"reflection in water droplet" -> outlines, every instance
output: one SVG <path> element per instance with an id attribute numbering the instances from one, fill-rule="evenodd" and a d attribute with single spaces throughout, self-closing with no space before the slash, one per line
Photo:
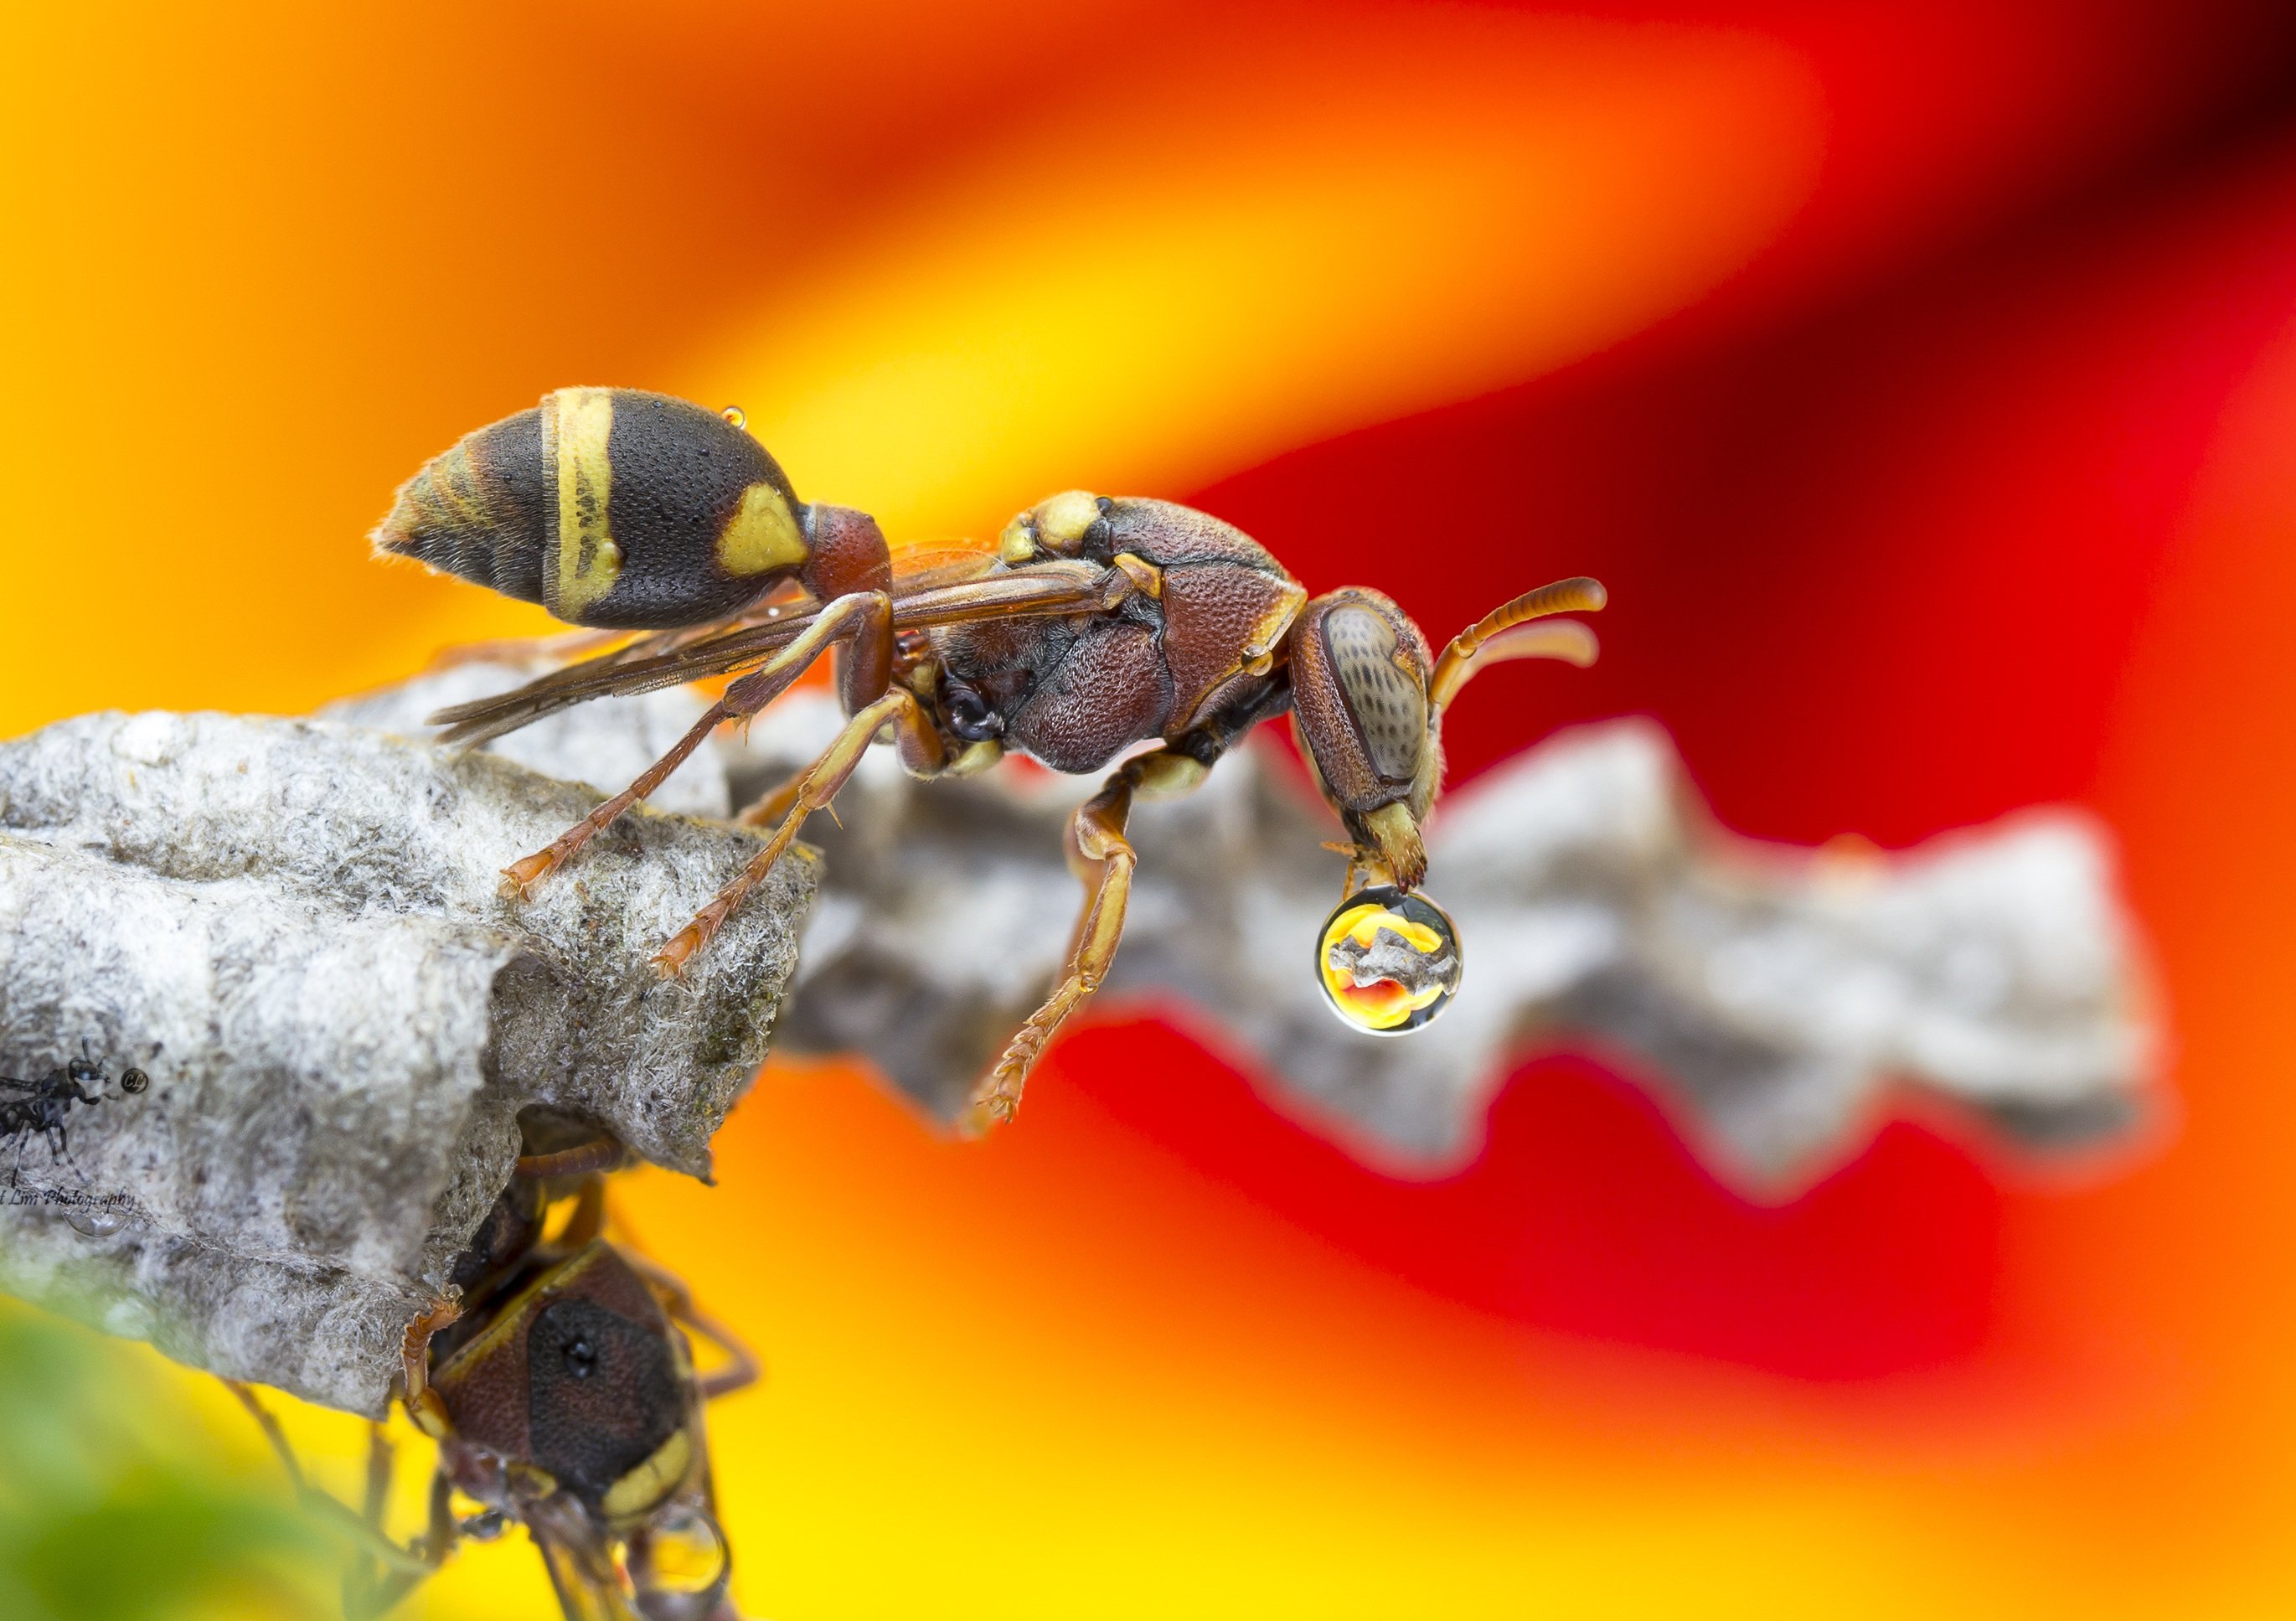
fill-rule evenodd
<path id="1" fill-rule="evenodd" d="M 642 1592 L 705 1593 L 716 1588 L 728 1575 L 730 1560 L 725 1537 L 708 1513 L 695 1505 L 677 1501 L 663 1507 L 651 1523 L 632 1537 L 629 1548 L 631 1572 Z"/>
<path id="2" fill-rule="evenodd" d="M 70 1225 L 83 1236 L 93 1239 L 107 1238 L 124 1229 L 129 1219 L 125 1212 L 115 1208 L 102 1208 L 87 1209 L 70 1209 L 65 1214 Z"/>
<path id="3" fill-rule="evenodd" d="M 746 413 L 739 405 L 729 405 L 723 408 L 721 414 L 725 420 L 736 429 L 744 429 L 746 425 Z"/>
<path id="4" fill-rule="evenodd" d="M 1316 944 L 1316 970 L 1327 1003 L 1346 1024 L 1366 1034 L 1396 1036 L 1423 1027 L 1440 1013 L 1459 988 L 1463 960 L 1456 925 L 1443 910 L 1420 894 L 1406 894 L 1390 886 L 1369 886 L 1347 897 L 1325 921 Z"/>

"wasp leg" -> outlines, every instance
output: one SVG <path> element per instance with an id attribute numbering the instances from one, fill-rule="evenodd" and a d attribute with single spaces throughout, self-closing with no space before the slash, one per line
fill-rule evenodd
<path id="1" fill-rule="evenodd" d="M 1125 836 L 1135 791 L 1168 794 L 1186 791 L 1202 779 L 1207 766 L 1199 759 L 1168 748 L 1134 757 L 1113 773 L 1098 793 L 1077 811 L 1069 829 L 1070 864 L 1087 886 L 1087 897 L 1063 976 L 1042 1006 L 1027 1021 L 968 1100 L 963 1126 L 974 1135 L 1011 1119 L 1017 1109 L 1029 1072 L 1062 1022 L 1097 990 L 1113 959 L 1121 933 L 1137 856 Z"/>
<path id="2" fill-rule="evenodd" d="M 364 1517 L 372 1524 L 381 1527 L 386 1507 L 395 1451 L 386 1428 L 381 1421 L 369 1420 L 369 1451 L 365 1473 L 362 1510 Z"/>
<path id="3" fill-rule="evenodd" d="M 382 1544 L 398 1555 L 393 1570 L 366 1584 L 355 1599 L 346 1584 L 345 1610 L 351 1621 L 373 1621 L 397 1607 L 418 1585 L 439 1569 L 451 1554 L 462 1533 L 452 1514 L 452 1482 L 443 1470 L 434 1476 L 430 1494 L 428 1525 L 422 1539 L 409 1549 L 400 1549 L 385 1538 Z"/>
<path id="4" fill-rule="evenodd" d="M 353 1534 L 359 1551 L 344 1576 L 345 1612 L 353 1616 L 379 1616 L 440 1562 L 425 1550 L 409 1551 L 391 1541 L 382 1525 L 382 1510 L 387 1492 L 390 1453 L 381 1425 L 373 1426 L 364 1511 L 358 1512 L 310 1482 L 276 1418 L 245 1382 L 226 1378 L 220 1379 L 250 1413 L 278 1458 L 299 1503 Z M 384 1581 L 381 1569 L 386 1563 L 399 1574 L 402 1584 L 389 1603 L 362 1609 L 358 1599 L 379 1589 Z"/>
<path id="5" fill-rule="evenodd" d="M 460 1536 L 460 1529 L 452 1511 L 453 1481 L 443 1469 L 434 1474 L 430 1495 L 429 1518 L 420 1557 L 433 1569 L 443 1563 Z"/>
<path id="6" fill-rule="evenodd" d="M 386 1537 L 385 1518 L 394 1453 L 383 1424 L 370 1421 L 369 1444 L 361 1508 L 363 1519 L 378 1537 Z M 383 1610 L 377 1601 L 385 1580 L 382 1566 L 370 1552 L 355 1561 L 343 1576 L 342 1605 L 347 1617 L 376 1616 Z"/>
<path id="7" fill-rule="evenodd" d="M 576 1147 L 550 1153 L 521 1156 L 515 1162 L 512 1175 L 523 1178 L 543 1178 L 579 1175 L 620 1169 L 629 1162 L 628 1150 L 614 1137 L 603 1135 Z"/>
<path id="8" fill-rule="evenodd" d="M 636 803 L 649 796 L 685 761 L 717 725 L 734 713 L 722 698 L 666 753 L 625 789 L 606 800 L 543 850 L 521 858 L 504 870 L 505 888 L 524 899 L 543 879 L 572 859 L 586 843 Z"/>
<path id="9" fill-rule="evenodd" d="M 461 1306 L 453 1300 L 440 1299 L 407 1326 L 402 1343 L 403 1399 L 410 1419 L 425 1435 L 441 1440 L 453 1431 L 443 1400 L 428 1384 L 428 1351 L 430 1339 L 461 1316 Z"/>
<path id="10" fill-rule="evenodd" d="M 389 1537 L 385 1521 L 394 1451 L 383 1424 L 372 1421 L 361 1516 L 371 1534 L 368 1556 L 345 1574 L 343 1604 L 347 1621 L 373 1621 L 396 1608 L 414 1588 L 437 1571 L 451 1554 L 461 1533 L 452 1513 L 452 1483 L 442 1469 L 432 1477 L 427 1527 L 422 1539 L 404 1549 Z"/>
<path id="11" fill-rule="evenodd" d="M 736 1334 L 698 1306 L 688 1286 L 682 1279 L 642 1256 L 622 1248 L 621 1258 L 642 1275 L 654 1289 L 670 1317 L 713 1345 L 729 1359 L 726 1366 L 697 1378 L 696 1384 L 705 1400 L 729 1395 L 752 1385 L 763 1375 L 762 1364 L 753 1350 Z"/>
<path id="12" fill-rule="evenodd" d="M 221 1377 L 221 1381 L 250 1413 L 279 1459 L 292 1487 L 299 1497 L 308 1490 L 305 1476 L 291 1445 L 275 1418 L 262 1404 L 250 1387 L 242 1381 Z"/>
<path id="13" fill-rule="evenodd" d="M 587 1175 L 577 1191 L 575 1207 L 554 1243 L 558 1248 L 570 1253 L 602 1236 L 606 1224 L 606 1183 L 603 1175 Z"/>
<path id="14" fill-rule="evenodd" d="M 891 726 L 905 765 L 918 774 L 931 775 L 946 763 L 946 752 L 938 732 L 914 697 L 897 687 L 860 709 L 825 751 L 801 774 L 789 810 L 757 856 L 654 956 L 654 963 L 664 975 L 676 975 L 693 954 L 701 950 L 754 886 L 764 878 L 791 841 L 808 816 L 828 805 L 856 768 L 863 754 L 882 728 Z"/>
<path id="15" fill-rule="evenodd" d="M 616 1555 L 616 1550 L 593 1510 L 586 1508 L 568 1490 L 554 1489 L 524 1503 L 519 1514 L 552 1581 L 564 1615 L 587 1621 L 640 1621 L 640 1613 L 633 1608 L 631 1584 Z"/>
<path id="16" fill-rule="evenodd" d="M 806 779 L 807 770 L 800 769 L 758 798 L 735 815 L 736 824 L 749 827 L 778 826 L 794 804 Z M 975 743 L 952 758 L 943 755 L 937 763 L 914 774 L 925 776 L 974 774 L 993 765 L 1001 756 L 1001 745 L 993 741 Z M 905 752 L 905 763 L 911 757 Z"/>
<path id="17" fill-rule="evenodd" d="M 507 888 L 523 898 L 632 806 L 653 792 L 720 723 L 755 715 L 789 686 L 831 643 L 849 639 L 859 651 L 856 661 L 882 667 L 889 655 L 892 633 L 890 597 L 882 592 L 858 592 L 838 598 L 827 604 L 807 629 L 758 668 L 735 681 L 671 749 L 623 790 L 609 798 L 543 850 L 523 857 L 503 871 Z"/>
<path id="18" fill-rule="evenodd" d="M 735 818 L 737 824 L 746 826 L 776 826 L 786 817 L 804 783 L 807 772 L 801 769 L 739 812 Z"/>

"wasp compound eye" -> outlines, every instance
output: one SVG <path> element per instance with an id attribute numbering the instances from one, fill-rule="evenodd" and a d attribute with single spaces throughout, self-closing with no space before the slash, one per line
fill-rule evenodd
<path id="1" fill-rule="evenodd" d="M 1316 969 L 1327 1002 L 1340 1019 L 1358 1031 L 1384 1036 L 1406 1034 L 1429 1024 L 1449 1003 L 1462 979 L 1462 962 L 1456 929 L 1447 913 L 1423 896 L 1386 886 L 1370 886 L 1349 896 L 1326 920 L 1316 944 Z"/>
<path id="2" fill-rule="evenodd" d="M 562 1355 L 566 1370 L 573 1378 L 584 1379 L 590 1378 L 596 1370 L 598 1358 L 595 1349 L 586 1338 L 578 1337 L 562 1347 Z"/>

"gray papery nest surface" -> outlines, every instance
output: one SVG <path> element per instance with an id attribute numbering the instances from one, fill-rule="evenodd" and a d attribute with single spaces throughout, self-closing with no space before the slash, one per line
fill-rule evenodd
<path id="1" fill-rule="evenodd" d="M 0 1074 L 34 1081 L 86 1052 L 108 1067 L 102 1101 L 67 1108 L 65 1154 L 37 1131 L 0 1136 L 0 1289 L 155 1344 L 178 1360 L 358 1412 L 381 1411 L 405 1324 L 440 1292 L 447 1267 L 511 1175 L 521 1109 L 538 1107 L 605 1128 L 653 1163 L 706 1176 L 712 1134 L 760 1062 L 815 880 L 811 852 L 785 862 L 683 981 L 660 980 L 646 959 L 749 858 L 758 837 L 661 814 L 629 816 L 528 905 L 504 898 L 497 869 L 562 832 L 594 802 L 590 791 L 486 755 L 457 756 L 371 730 L 303 720 L 155 713 L 83 716 L 0 746 Z M 600 716 L 637 747 L 656 705 L 633 701 Z M 148 1091 L 124 1094 L 119 1077 L 131 1064 L 150 1074 Z"/>
<path id="2" fill-rule="evenodd" d="M 0 1074 L 36 1078 L 86 1049 L 110 1065 L 106 1101 L 70 1110 L 68 1160 L 35 1134 L 1 1140 L 19 1182 L 0 1211 L 0 1288 L 156 1343 L 179 1360 L 363 1412 L 383 1404 L 400 1335 L 509 1174 L 520 1109 L 538 1105 L 603 1125 L 656 1164 L 706 1175 L 709 1137 L 761 1059 L 817 878 L 821 893 L 780 1038 L 796 1052 L 857 1052 L 943 1119 L 1045 991 L 1066 948 L 1080 893 L 1062 858 L 1062 824 L 1095 782 L 1004 769 L 958 782 L 915 783 L 880 749 L 809 834 L 826 852 L 785 862 L 683 981 L 658 981 L 646 959 L 749 856 L 757 834 L 661 813 L 629 815 L 522 907 L 499 894 L 497 870 L 578 820 L 599 795 L 636 775 L 701 712 L 684 690 L 590 704 L 462 757 L 410 741 L 433 708 L 517 684 L 537 666 L 469 661 L 330 708 L 324 722 L 164 714 L 82 716 L 0 749 Z M 1191 797 L 1140 804 L 1131 827 L 1142 860 L 1122 950 L 1102 1002 L 1167 1009 L 1264 1084 L 1278 1104 L 1383 1168 L 1434 1175 L 1473 1153 L 1491 1092 L 1517 1057 L 1543 1045 L 1595 1046 L 1659 1095 L 1714 1172 L 1757 1197 L 1786 1196 L 1857 1150 L 1900 1085 L 1949 1101 L 2011 1144 L 2037 1150 L 2114 1142 L 2146 1116 L 2154 1048 L 2103 834 L 2079 815 L 2035 811 L 1898 856 L 1837 856 L 1752 844 L 1710 825 L 1660 729 L 1624 721 L 1561 733 L 1449 793 L 1432 824 L 1428 888 L 1460 924 L 1465 983 L 1440 1021 L 1399 1041 L 1360 1036 L 1324 1009 L 1310 954 L 1340 878 L 1329 814 L 1264 745 L 1239 750 Z M 653 807 L 714 818 L 813 758 L 840 723 L 830 696 L 805 691 L 696 753 Z M 119 1093 L 126 1064 L 150 1071 L 149 1092 Z"/>
<path id="3" fill-rule="evenodd" d="M 2156 1045 L 2104 831 L 2078 812 L 2033 810 L 1900 854 L 1818 852 L 1748 841 L 1711 825 L 1662 729 L 1624 720 L 1566 731 L 1447 792 L 1431 823 L 1427 888 L 1460 926 L 1465 981 L 1440 1020 L 1403 1039 L 1370 1038 L 1342 1025 L 1324 1006 L 1312 966 L 1313 943 L 1340 893 L 1331 814 L 1265 742 L 1232 754 L 1191 796 L 1138 804 L 1130 828 L 1141 857 L 1123 942 L 1098 1011 L 1129 999 L 1169 1011 L 1266 1085 L 1278 1104 L 1382 1168 L 1429 1176 L 1454 1168 L 1475 1151 L 1490 1095 L 1517 1057 L 1541 1046 L 1595 1047 L 1659 1096 L 1711 1170 L 1750 1196 L 1786 1198 L 1855 1153 L 1888 1114 L 1893 1085 L 1943 1098 L 2019 1150 L 2093 1148 L 2123 1139 L 2146 1116 Z M 824 850 L 823 886 L 780 1041 L 787 1051 L 863 1052 L 902 1090 L 946 1120 L 1047 987 L 1066 948 L 1081 894 L 1062 855 L 1064 820 L 1098 782 L 1005 768 L 959 782 L 918 782 L 881 748 L 807 834 Z M 720 809 L 747 799 L 811 761 L 841 725 L 833 699 L 810 689 L 781 699 L 742 737 L 724 733 L 698 756 Z M 412 727 L 434 706 L 516 684 L 534 667 L 464 666 L 380 695 L 355 712 L 370 724 Z M 599 777 L 619 787 L 700 710 L 690 699 Z M 578 710 L 549 723 L 589 751 L 610 748 L 603 719 Z M 561 767 L 538 726 L 502 741 L 539 769 Z"/>

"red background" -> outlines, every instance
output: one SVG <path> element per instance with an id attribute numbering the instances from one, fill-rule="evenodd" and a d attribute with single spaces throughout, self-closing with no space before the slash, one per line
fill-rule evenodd
<path id="1" fill-rule="evenodd" d="M 1593 673 L 1520 665 L 1482 678 L 1446 733 L 1457 781 L 1562 723 L 1630 713 L 1662 720 L 1726 825 L 1803 844 L 1852 831 L 1893 848 L 2041 801 L 2088 806 L 2116 836 L 2171 1040 L 2160 1130 L 2121 1160 L 2064 1175 L 2004 1162 L 1943 1117 L 1889 1123 L 1851 1166 L 1782 1208 L 1745 1204 L 1702 1171 L 1636 1085 L 1570 1056 L 1512 1076 L 1473 1166 L 1430 1185 L 1377 1176 L 1292 1126 L 1185 1035 L 1103 1021 L 1055 1050 L 1017 1128 L 977 1149 L 941 1142 L 854 1072 L 771 1067 L 726 1134 L 717 1191 L 641 1177 L 624 1199 L 630 1228 L 765 1347 L 775 1378 L 717 1427 L 746 1603 L 772 1615 L 2285 1614 L 2295 1601 L 2296 1413 L 2288 1371 L 2290 765 L 2296 667 L 2282 620 L 2296 576 L 2296 24 L 2271 4 L 1663 4 L 1584 5 L 1552 29 L 1507 8 L 855 7 L 830 18 L 713 8 L 97 14 L 25 21 L 10 81 L 12 360 L 0 517 L 13 536 L 5 707 L 18 727 L 100 705 L 298 708 L 411 668 L 437 643 L 536 625 L 456 586 L 369 565 L 357 537 L 423 455 L 559 384 L 611 381 L 740 401 L 808 494 L 872 506 L 900 533 L 982 529 L 1062 486 L 1154 489 L 1238 521 L 1317 588 L 1375 584 L 1440 636 L 1529 583 L 1585 570 L 1611 588 Z M 540 1601 L 529 1557 L 510 1546 L 472 1557 L 428 1601 L 442 1616 Z M 1204 233 L 1201 258 L 1156 259 L 1184 227 Z"/>

